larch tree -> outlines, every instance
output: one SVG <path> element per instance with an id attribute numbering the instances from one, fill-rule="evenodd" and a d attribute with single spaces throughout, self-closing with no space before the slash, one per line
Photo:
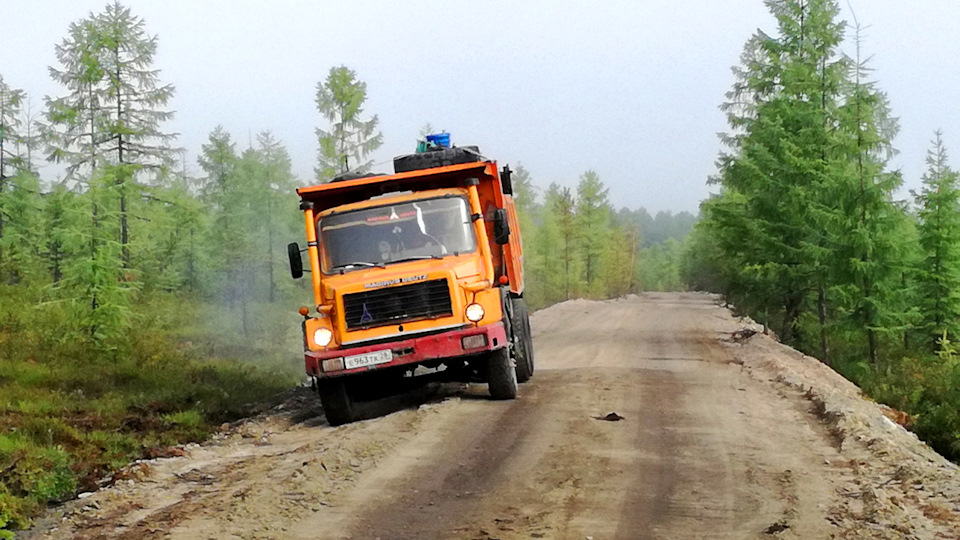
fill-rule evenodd
<path id="1" fill-rule="evenodd" d="M 78 219 L 80 212 L 77 206 L 77 199 L 76 194 L 68 189 L 61 183 L 57 183 L 45 196 L 43 219 L 41 226 L 43 242 L 41 249 L 41 253 L 46 262 L 47 268 L 55 287 L 63 279 L 65 267 L 75 257 L 76 243 L 71 241 L 76 231 L 80 229 Z"/>
<path id="2" fill-rule="evenodd" d="M 88 18 L 70 24 L 67 36 L 54 48 L 60 68 L 49 67 L 51 78 L 67 89 L 67 95 L 57 98 L 45 97 L 45 138 L 48 161 L 65 164 L 68 181 L 83 182 L 91 178 L 94 170 L 101 162 L 104 152 L 102 127 L 103 123 L 102 86 L 105 75 L 99 48 L 100 38 L 93 14 Z"/>
<path id="3" fill-rule="evenodd" d="M 161 131 L 162 124 L 174 115 L 166 107 L 174 92 L 174 85 L 162 83 L 153 62 L 158 42 L 157 37 L 146 34 L 144 20 L 133 15 L 130 10 L 116 1 L 107 5 L 104 11 L 95 17 L 100 49 L 100 60 L 105 76 L 102 84 L 103 127 L 104 144 L 110 160 L 124 171 L 117 174 L 119 204 L 120 240 L 124 265 L 129 268 L 131 260 L 129 245 L 129 204 L 139 196 L 138 178 L 144 173 L 152 173 L 155 179 L 174 163 L 174 150 L 170 145 L 177 135 Z"/>
<path id="4" fill-rule="evenodd" d="M 576 215 L 581 241 L 579 245 L 584 279 L 587 289 L 593 294 L 597 294 L 602 286 L 603 273 L 602 262 L 609 244 L 608 236 L 611 210 L 608 198 L 608 190 L 595 171 L 589 170 L 582 174 L 577 187 L 576 206 Z"/>
<path id="5" fill-rule="evenodd" d="M 579 242 L 580 230 L 577 222 L 576 203 L 572 192 L 569 187 L 561 187 L 553 182 L 548 189 L 546 201 L 546 211 L 550 214 L 555 225 L 558 239 L 558 256 L 563 277 L 562 281 L 563 299 L 568 300 L 572 298 L 575 289 L 579 283 L 578 266 L 579 258 L 577 252 Z"/>
<path id="6" fill-rule="evenodd" d="M 807 293 L 826 286 L 828 269 L 822 262 L 828 250 L 822 224 L 831 215 L 830 202 L 823 197 L 830 192 L 828 168 L 832 121 L 844 68 L 836 49 L 842 38 L 842 24 L 836 21 L 838 8 L 833 0 L 767 0 L 766 5 L 777 18 L 780 35 L 775 38 L 759 32 L 748 43 L 741 58 L 743 65 L 735 71 L 737 80 L 725 106 L 732 132 L 724 138 L 730 152 L 721 156 L 719 182 L 723 186 L 722 197 L 740 193 L 744 219 L 726 220 L 718 223 L 744 228 L 723 237 L 751 243 L 740 252 L 744 280 L 765 283 L 750 300 L 764 311 L 778 313 L 780 338 L 797 346 L 803 340 L 798 323 L 807 308 Z M 738 287 L 748 293 L 752 287 Z"/>
<path id="7" fill-rule="evenodd" d="M 236 167 L 238 157 L 235 146 L 230 133 L 225 130 L 222 125 L 217 125 L 209 135 L 206 143 L 202 144 L 200 154 L 196 160 L 206 175 L 200 182 L 200 195 L 216 208 L 222 208 L 222 199 L 226 192 L 230 178 Z"/>
<path id="8" fill-rule="evenodd" d="M 915 272 L 920 294 L 920 328 L 926 341 L 933 349 L 945 331 L 949 340 L 955 341 L 960 321 L 960 190 L 957 173 L 948 166 L 947 152 L 942 139 L 942 133 L 937 130 L 926 158 L 927 168 L 920 193 L 916 195 L 919 221 L 918 229 L 919 243 L 923 253 L 921 263 Z"/>
<path id="9" fill-rule="evenodd" d="M 513 192 L 513 198 L 518 216 L 519 225 L 524 234 L 524 248 L 532 244 L 531 241 L 535 232 L 536 222 L 541 220 L 541 209 L 537 202 L 537 193 L 529 172 L 522 164 L 518 164 L 511 177 Z M 530 238 L 526 239 L 528 234 Z"/>
<path id="10" fill-rule="evenodd" d="M 315 101 L 321 115 L 330 125 L 328 129 L 316 128 L 319 146 L 318 163 L 315 172 L 318 181 L 328 181 L 339 174 L 350 172 L 366 172 L 372 163 L 366 158 L 383 144 L 382 133 L 378 131 L 378 119 L 377 114 L 365 119 L 363 107 L 367 97 L 367 87 L 365 82 L 358 80 L 355 72 L 345 66 L 331 68 L 326 79 L 318 83 Z"/>
<path id="11" fill-rule="evenodd" d="M 107 4 L 103 12 L 71 24 L 68 37 L 55 49 L 60 68 L 49 68 L 53 79 L 66 87 L 68 94 L 60 98 L 47 100 L 48 108 L 47 118 L 50 125 L 49 160 L 67 163 L 67 172 L 83 180 L 90 177 L 99 165 L 117 168 L 111 175 L 120 187 L 114 192 L 118 197 L 119 238 L 124 266 L 129 268 L 131 261 L 129 246 L 129 204 L 139 197 L 139 178 L 150 172 L 155 173 L 171 166 L 176 150 L 169 145 L 177 135 L 161 131 L 161 126 L 174 114 L 165 108 L 174 93 L 174 86 L 160 82 L 159 71 L 152 67 L 157 48 L 157 37 L 146 34 L 144 21 L 118 2 Z"/>
<path id="12" fill-rule="evenodd" d="M 511 180 L 513 191 L 513 198 L 518 212 L 532 216 L 534 212 L 537 202 L 536 198 L 536 188 L 533 183 L 530 172 L 521 164 L 518 164 L 516 168 L 512 173 Z"/>
<path id="13" fill-rule="evenodd" d="M 68 235 L 78 254 L 65 267 L 65 277 L 58 286 L 63 289 L 74 293 L 71 299 L 75 309 L 74 319 L 78 324 L 82 334 L 98 346 L 107 349 L 115 349 L 128 335 L 127 331 L 131 323 L 130 316 L 131 294 L 138 285 L 125 275 L 122 256 L 123 247 L 119 240 L 119 195 L 120 183 L 115 175 L 119 170 L 114 167 L 103 167 L 95 170 L 94 175 L 87 182 L 87 188 L 80 198 L 78 207 L 86 216 L 77 220 L 79 226 Z"/>
<path id="14" fill-rule="evenodd" d="M 232 250 L 236 248 L 243 231 L 242 215 L 243 205 L 237 198 L 243 191 L 237 187 L 239 157 L 230 133 L 218 124 L 208 136 L 208 141 L 202 145 L 197 161 L 205 175 L 200 188 L 201 196 L 207 203 L 210 218 L 209 238 L 204 240 L 210 247 L 211 265 L 228 273 L 234 271 L 232 264 L 234 254 Z M 230 288 L 230 277 L 221 272 L 214 275 L 216 283 L 213 288 L 224 292 L 226 300 L 232 308 L 236 299 Z"/>
<path id="15" fill-rule="evenodd" d="M 421 126 L 418 133 L 421 140 L 425 139 L 427 136 L 435 133 L 435 129 L 430 122 L 427 122 Z"/>
<path id="16" fill-rule="evenodd" d="M 292 195 L 295 187 L 295 178 L 291 170 L 291 161 L 285 146 L 269 131 L 263 131 L 257 135 L 257 155 L 262 165 L 260 186 L 263 196 L 261 203 L 263 207 L 262 225 L 265 230 L 268 301 L 272 303 L 276 300 L 277 288 L 275 273 L 282 265 L 284 261 L 275 250 L 277 239 L 291 233 L 293 223 L 283 217 L 298 216 L 289 210 L 295 207 L 295 199 Z"/>
<path id="17" fill-rule="evenodd" d="M 856 57 L 848 64 L 850 72 L 846 80 L 845 101 L 837 113 L 837 136 L 839 155 L 830 172 L 840 188 L 830 194 L 837 209 L 827 226 L 828 234 L 832 233 L 834 282 L 842 312 L 839 323 L 845 323 L 851 330 L 866 333 L 867 354 L 872 364 L 879 363 L 879 334 L 890 334 L 903 328 L 905 316 L 896 297 L 900 289 L 900 277 L 906 268 L 902 263 L 904 249 L 901 231 L 903 212 L 892 197 L 901 184 L 900 173 L 887 171 L 887 162 L 895 152 L 891 143 L 898 129 L 897 120 L 891 116 L 886 96 L 867 78 L 869 71 L 866 60 L 861 59 L 861 30 L 856 26 Z"/>
<path id="18" fill-rule="evenodd" d="M 40 250 L 41 238 L 39 233 L 42 215 L 42 202 L 39 178 L 33 172 L 23 169 L 14 176 L 7 179 L 8 189 L 0 193 L 0 214 L 5 218 L 6 224 L 3 235 L 0 239 L 0 253 L 4 254 L 0 262 L 0 274 L 7 283 L 14 284 L 33 281 L 43 273 L 40 261 Z"/>
<path id="19" fill-rule="evenodd" d="M 606 285 L 606 297 L 621 297 L 634 289 L 638 254 L 641 241 L 639 230 L 636 226 L 614 214 L 611 215 L 617 218 L 612 220 L 610 230 L 608 234 L 608 249 L 602 258 L 604 270 L 603 280 Z"/>
<path id="20" fill-rule="evenodd" d="M 15 148 L 21 138 L 20 131 L 22 122 L 21 117 L 21 106 L 25 98 L 25 93 L 21 90 L 10 87 L 0 75 L 0 198 L 4 197 L 4 192 L 8 187 L 9 180 L 15 175 L 19 174 L 23 166 L 23 160 Z M 0 280 L 3 280 L 4 262 L 4 221 L 10 218 L 8 209 L 0 203 Z"/>

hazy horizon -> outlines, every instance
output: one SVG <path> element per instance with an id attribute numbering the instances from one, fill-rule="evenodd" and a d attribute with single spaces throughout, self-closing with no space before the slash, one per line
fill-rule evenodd
<path id="1" fill-rule="evenodd" d="M 419 129 L 426 123 L 451 133 L 454 144 L 478 144 L 485 155 L 515 167 L 522 162 L 541 188 L 552 182 L 574 187 L 580 174 L 592 168 L 610 188 L 610 198 L 616 207 L 696 212 L 700 200 L 708 196 L 707 177 L 715 172 L 714 162 L 721 146 L 715 134 L 727 129 L 719 108 L 734 79 L 729 69 L 738 62 L 742 45 L 756 29 L 776 33 L 776 22 L 759 0 L 717 2 L 607 2 L 603 4 L 487 1 L 481 7 L 464 3 L 420 2 L 415 10 L 396 5 L 280 2 L 208 2 L 131 0 L 122 3 L 145 21 L 147 32 L 160 38 L 155 64 L 162 81 L 177 86 L 171 108 L 178 114 L 164 129 L 180 133 L 190 172 L 198 175 L 197 152 L 217 123 L 230 131 L 241 150 L 258 131 L 269 129 L 287 146 L 301 184 L 312 184 L 317 144 L 313 128 L 324 124 L 314 105 L 315 87 L 333 65 L 347 65 L 368 85 L 367 113 L 379 115 L 385 145 L 373 155 L 377 171 L 391 172 L 390 158 L 414 150 Z M 960 110 L 947 104 L 958 78 L 949 59 L 960 41 L 951 21 L 960 20 L 960 4 L 879 0 L 854 3 L 860 22 L 868 26 L 865 43 L 880 88 L 888 93 L 894 115 L 901 119 L 901 132 L 893 143 L 901 152 L 890 164 L 904 173 L 905 190 L 918 187 L 933 130 L 943 128 L 948 151 L 960 146 Z M 65 92 L 49 78 L 47 67 L 56 64 L 53 47 L 64 38 L 69 24 L 103 8 L 106 1 L 58 0 L 19 5 L 6 16 L 5 41 L 16 45 L 0 48 L 0 73 L 11 86 L 29 92 L 34 110 L 41 110 L 44 95 L 59 96 Z M 844 2 L 842 17 L 851 19 Z"/>

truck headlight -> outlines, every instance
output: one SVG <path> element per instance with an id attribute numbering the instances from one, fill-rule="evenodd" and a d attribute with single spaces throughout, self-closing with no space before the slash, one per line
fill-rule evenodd
<path id="1" fill-rule="evenodd" d="M 480 304 L 474 303 L 467 306 L 465 310 L 465 314 L 466 318 L 472 322 L 478 322 L 483 318 L 485 313 L 483 308 Z"/>
<path id="2" fill-rule="evenodd" d="M 322 347 L 326 347 L 330 343 L 332 339 L 332 331 L 326 328 L 320 328 L 315 331 L 313 336 L 313 340 L 315 344 Z"/>

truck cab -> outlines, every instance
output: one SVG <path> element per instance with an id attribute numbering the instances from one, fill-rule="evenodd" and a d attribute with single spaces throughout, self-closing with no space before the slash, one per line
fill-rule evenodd
<path id="1" fill-rule="evenodd" d="M 395 174 L 342 177 L 328 183 L 298 189 L 305 220 L 307 250 L 294 243 L 288 246 L 293 277 L 303 276 L 303 250 L 307 256 L 315 309 L 301 308 L 306 373 L 318 391 L 329 423 L 335 426 L 357 418 L 357 402 L 378 394 L 371 389 L 401 389 L 421 373 L 435 379 L 487 382 L 493 399 L 514 399 L 520 383 L 532 377 L 534 366 L 528 313 L 523 298 L 522 248 L 508 168 L 501 170 L 472 147 L 423 149 L 420 153 L 394 158 Z"/>

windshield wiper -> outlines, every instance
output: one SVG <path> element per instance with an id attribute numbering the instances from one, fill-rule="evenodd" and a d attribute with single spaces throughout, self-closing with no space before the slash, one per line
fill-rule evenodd
<path id="1" fill-rule="evenodd" d="M 388 261 L 392 264 L 395 263 L 419 260 L 433 259 L 438 260 L 442 259 L 442 256 L 438 255 L 422 255 L 418 256 L 413 256 L 394 260 Z"/>
<path id="2" fill-rule="evenodd" d="M 354 268 L 359 267 L 375 267 L 386 268 L 384 263 L 356 262 L 352 262 L 338 265 L 331 268 L 331 271 L 338 271 L 342 274 L 345 270 Z"/>

